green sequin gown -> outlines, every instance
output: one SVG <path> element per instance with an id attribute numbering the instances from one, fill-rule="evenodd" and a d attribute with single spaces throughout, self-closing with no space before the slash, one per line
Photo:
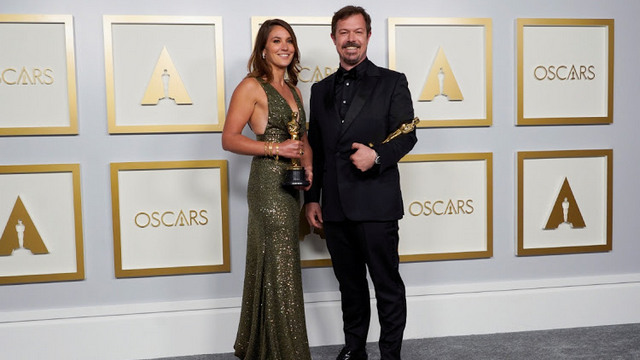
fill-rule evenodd
<path id="1" fill-rule="evenodd" d="M 290 164 L 290 159 L 280 158 L 277 162 L 274 158 L 255 156 L 252 161 L 247 191 L 248 205 L 248 229 L 245 277 L 240 321 L 235 346 L 235 355 L 241 359 L 252 360 L 311 360 L 306 329 L 302 287 L 298 236 L 300 207 L 298 190 L 282 187 L 285 170 Z M 258 141 L 282 142 L 291 137 L 287 129 L 287 122 L 291 120 L 292 110 L 284 98 L 269 84 L 258 79 L 267 95 L 269 112 L 265 134 L 256 136 Z M 295 89 L 291 89 L 300 113 L 301 132 L 306 131 L 306 122 L 303 107 Z"/>

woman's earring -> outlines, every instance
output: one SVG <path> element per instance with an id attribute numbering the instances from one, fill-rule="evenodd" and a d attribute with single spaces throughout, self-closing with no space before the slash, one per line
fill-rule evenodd
<path id="1" fill-rule="evenodd" d="M 262 59 L 266 59 L 264 58 L 266 57 L 264 51 L 262 54 Z"/>

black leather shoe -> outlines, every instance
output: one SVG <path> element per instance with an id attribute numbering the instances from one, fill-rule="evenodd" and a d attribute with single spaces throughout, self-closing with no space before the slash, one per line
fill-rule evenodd
<path id="1" fill-rule="evenodd" d="M 337 360 L 367 360 L 368 358 L 366 351 L 362 350 L 358 351 L 350 350 L 345 347 L 341 350 L 341 351 L 336 359 Z"/>

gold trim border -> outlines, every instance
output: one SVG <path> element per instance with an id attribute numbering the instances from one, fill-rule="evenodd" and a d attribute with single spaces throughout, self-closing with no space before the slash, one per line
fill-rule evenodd
<path id="1" fill-rule="evenodd" d="M 330 258 L 328 259 L 321 259 L 305 260 L 301 260 L 301 264 L 302 268 L 309 268 L 326 267 L 330 267 L 332 266 L 332 262 Z"/>
<path id="2" fill-rule="evenodd" d="M 221 132 L 224 126 L 226 112 L 225 107 L 224 66 L 222 16 L 164 16 L 142 15 L 103 15 L 103 24 L 105 60 L 106 94 L 108 126 L 109 134 L 170 133 L 215 132 Z M 118 24 L 157 24 L 210 25 L 214 27 L 216 60 L 217 94 L 217 115 L 219 120 L 218 124 L 176 125 L 117 125 L 115 111 L 116 107 L 115 100 L 115 81 L 114 75 L 112 26 Z"/>
<path id="3" fill-rule="evenodd" d="M 76 82 L 76 76 L 74 43 L 74 28 L 72 15 L 14 15 L 0 14 L 0 23 L 28 23 L 51 24 L 64 24 L 66 56 L 67 93 L 69 114 L 69 126 L 36 127 L 18 127 L 0 128 L 0 136 L 31 135 L 77 135 L 78 133 L 77 87 Z"/>
<path id="4" fill-rule="evenodd" d="M 228 181 L 228 167 L 227 160 L 194 160 L 190 161 L 131 162 L 110 163 L 111 180 L 114 256 L 115 274 L 117 278 L 138 277 L 191 274 L 230 272 L 229 216 Z M 220 169 L 221 203 L 223 263 L 216 265 L 209 265 L 166 267 L 141 269 L 122 269 L 120 210 L 119 201 L 119 187 L 118 176 L 120 171 L 153 170 L 198 169 L 210 169 L 212 168 Z"/>
<path id="5" fill-rule="evenodd" d="M 613 123 L 614 67 L 614 19 L 567 19 L 553 18 L 549 19 L 539 18 L 517 18 L 517 80 L 517 125 L 573 125 L 596 124 L 609 124 Z M 523 109 L 524 102 L 523 75 L 523 53 L 524 49 L 523 34 L 525 26 L 539 27 L 544 26 L 587 27 L 606 27 L 608 30 L 608 92 L 607 116 L 601 117 L 563 117 L 541 118 L 524 118 Z"/>
<path id="6" fill-rule="evenodd" d="M 260 26 L 264 21 L 277 18 L 285 21 L 292 26 L 317 25 L 328 25 L 330 28 L 331 22 L 331 17 L 315 17 L 293 16 L 251 16 L 251 43 L 252 49 L 255 45 L 255 38 Z M 328 37 L 331 34 L 327 34 Z"/>
<path id="7" fill-rule="evenodd" d="M 33 283 L 63 281 L 85 280 L 84 261 L 83 232 L 82 221 L 82 207 L 80 177 L 80 164 L 44 164 L 42 165 L 10 165 L 0 166 L 0 174 L 25 174 L 48 173 L 71 173 L 72 175 L 74 217 L 75 221 L 75 246 L 76 272 L 47 274 L 6 276 L 0 276 L 0 285 L 5 284 L 12 284 Z"/>
<path id="8" fill-rule="evenodd" d="M 423 128 L 430 127 L 476 127 L 491 126 L 493 114 L 492 79 L 492 18 L 410 18 L 388 18 L 388 44 L 389 68 L 393 70 L 397 69 L 397 60 L 395 30 L 397 26 L 417 26 L 421 25 L 434 26 L 481 26 L 485 28 L 485 68 L 486 118 L 482 119 L 431 120 L 421 120 L 417 127 Z"/>
<path id="9" fill-rule="evenodd" d="M 544 151 L 523 151 L 517 153 L 517 256 L 562 254 L 596 252 L 604 252 L 612 250 L 612 223 L 613 217 L 612 212 L 613 190 L 613 149 L 595 149 L 593 150 L 566 150 Z M 605 157 L 607 160 L 606 178 L 607 188 L 605 189 L 607 206 L 606 213 L 606 244 L 602 245 L 593 245 L 541 248 L 526 249 L 524 246 L 524 228 L 523 223 L 524 201 L 524 161 L 531 159 L 581 158 L 579 157 Z"/>

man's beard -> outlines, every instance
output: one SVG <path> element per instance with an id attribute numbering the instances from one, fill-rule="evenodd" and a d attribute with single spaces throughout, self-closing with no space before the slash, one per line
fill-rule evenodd
<path id="1" fill-rule="evenodd" d="M 354 59 L 347 58 L 343 56 L 342 59 L 343 62 L 348 65 L 355 65 L 359 63 L 362 58 L 360 57 L 352 58 Z M 347 41 L 341 48 L 345 49 L 349 47 L 354 47 L 358 49 L 362 47 L 358 44 L 359 43 Z"/>

